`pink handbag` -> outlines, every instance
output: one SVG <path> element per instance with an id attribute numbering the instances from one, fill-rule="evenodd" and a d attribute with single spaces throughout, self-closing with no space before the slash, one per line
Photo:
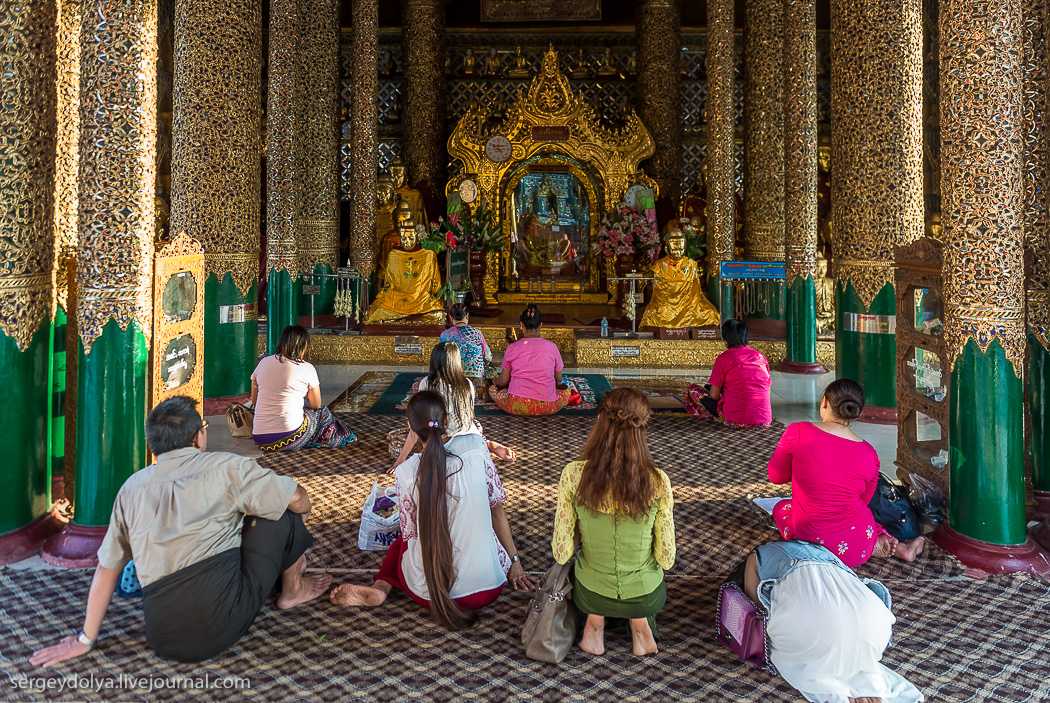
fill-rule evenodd
<path id="1" fill-rule="evenodd" d="M 727 582 L 720 587 L 716 613 L 717 639 L 735 653 L 740 659 L 772 674 L 776 673 L 769 656 L 768 640 L 766 634 L 766 618 L 759 614 L 759 610 L 753 601 L 733 582 Z"/>

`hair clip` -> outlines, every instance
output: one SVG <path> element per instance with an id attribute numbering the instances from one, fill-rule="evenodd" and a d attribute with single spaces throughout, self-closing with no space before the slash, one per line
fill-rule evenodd
<path id="1" fill-rule="evenodd" d="M 438 428 L 440 424 L 436 421 L 432 420 L 428 422 L 428 427 L 433 428 Z"/>

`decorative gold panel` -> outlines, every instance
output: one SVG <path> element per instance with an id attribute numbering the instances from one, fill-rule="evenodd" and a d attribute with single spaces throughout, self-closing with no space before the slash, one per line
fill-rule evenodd
<path id="1" fill-rule="evenodd" d="M 816 256 L 818 214 L 817 173 L 818 165 L 816 63 L 816 0 L 787 0 L 784 4 L 784 143 L 785 147 L 784 174 L 785 199 L 784 204 L 785 236 L 786 285 L 790 289 L 795 276 L 816 278 Z"/>
<path id="2" fill-rule="evenodd" d="M 297 0 L 272 0 L 270 4 L 267 125 L 267 226 L 266 273 L 285 270 L 294 282 L 298 274 L 298 266 L 296 221 L 301 191 L 299 177 L 302 166 L 296 146 L 296 110 L 298 106 L 296 88 L 296 76 L 301 46 L 301 20 Z"/>
<path id="3" fill-rule="evenodd" d="M 783 261 L 785 257 L 785 150 L 784 59 L 784 0 L 747 0 L 744 39 L 744 168 L 744 258 L 750 260 Z"/>
<path id="4" fill-rule="evenodd" d="M 734 89 L 736 66 L 736 56 L 734 46 L 734 3 L 730 0 L 709 0 L 707 7 L 708 11 L 707 93 L 707 125 L 708 131 L 707 158 L 708 214 L 707 231 L 707 277 L 718 275 L 720 262 L 734 259 L 735 232 L 734 137 Z"/>
<path id="5" fill-rule="evenodd" d="M 491 161 L 484 152 L 488 135 L 481 135 L 480 125 L 487 117 L 477 105 L 470 108 L 454 129 L 448 141 L 448 154 L 463 163 L 462 172 L 476 174 L 479 188 L 484 197 L 502 213 L 506 211 L 501 185 L 507 174 L 525 160 L 540 154 L 563 154 L 589 166 L 600 181 L 604 198 L 596 203 L 603 210 L 622 200 L 627 188 L 638 176 L 638 163 L 654 153 L 655 146 L 650 134 L 633 110 L 624 129 L 614 132 L 601 125 L 593 109 L 574 92 L 559 68 L 557 52 L 552 49 L 545 53 L 538 75 L 534 77 L 527 91 L 521 92 L 499 130 L 512 144 L 512 157 L 499 163 Z M 559 141 L 544 139 L 540 133 L 533 133 L 536 127 L 563 127 L 568 129 L 567 138 Z"/>
<path id="6" fill-rule="evenodd" d="M 39 1 L 24 3 L 0 0 L 0 102 L 0 330 L 25 351 L 42 322 L 50 316 L 53 306 L 54 228 L 54 193 L 52 189 L 55 164 L 55 111 L 56 107 L 55 54 L 55 3 Z"/>
<path id="7" fill-rule="evenodd" d="M 377 137 L 377 107 L 378 73 L 377 50 L 378 13 L 377 0 L 352 0 L 353 40 L 352 61 L 353 65 L 352 84 L 353 100 L 351 114 L 352 131 L 351 150 L 352 173 L 351 266 L 367 276 L 374 269 L 373 250 L 376 223 Z"/>
<path id="8" fill-rule="evenodd" d="M 75 258 L 78 235 L 79 200 L 78 193 L 79 162 L 80 52 L 81 0 L 58 0 L 57 7 L 56 37 L 57 41 L 57 111 L 54 202 L 55 279 L 56 303 L 68 311 L 68 268 L 70 260 Z"/>
<path id="9" fill-rule="evenodd" d="M 422 187 L 426 193 L 439 193 L 445 180 L 446 158 L 443 146 L 446 126 L 446 93 L 445 0 L 403 0 L 401 5 L 402 35 L 402 67 L 404 76 L 401 85 L 404 108 L 402 120 L 402 153 L 407 169 L 408 183 L 414 187 Z"/>
<path id="10" fill-rule="evenodd" d="M 203 401 L 205 255 L 201 243 L 180 232 L 171 241 L 156 252 L 153 300 L 154 319 L 151 364 L 150 408 L 175 395 L 186 395 L 199 401 Z M 192 307 L 186 307 L 187 302 L 192 302 Z"/>
<path id="11" fill-rule="evenodd" d="M 151 338 L 155 208 L 156 128 L 157 0 L 85 0 L 81 41 L 80 223 L 77 256 L 77 330 L 87 355 L 109 319 L 114 318 L 123 331 L 136 319 L 147 341 Z"/>
<path id="12" fill-rule="evenodd" d="M 186 2 L 176 2 L 173 101 L 171 232 L 183 232 L 204 245 L 207 274 L 214 274 L 220 282 L 228 272 L 243 296 L 258 281 L 260 225 L 261 0 L 205 0 Z"/>
<path id="13" fill-rule="evenodd" d="M 1024 179 L 1023 215 L 1022 224 L 1025 245 L 1034 253 L 1033 267 L 1028 282 L 1027 319 L 1029 328 L 1046 350 L 1050 350 L 1050 241 L 1050 227 L 1046 189 L 1050 183 L 1050 168 L 1045 121 L 1047 105 L 1048 54 L 1047 47 L 1047 0 L 1028 0 L 1023 4 L 1022 86 L 1022 127 Z"/>
<path id="14" fill-rule="evenodd" d="M 832 98 L 835 109 L 832 114 L 833 169 L 832 176 L 833 228 L 835 239 L 835 274 L 841 286 L 851 282 L 866 310 L 883 285 L 892 282 L 893 248 L 913 241 L 923 235 L 922 146 L 922 19 L 920 0 L 904 0 L 892 3 L 863 0 L 837 0 L 832 5 Z"/>
<path id="15" fill-rule="evenodd" d="M 299 102 L 302 117 L 301 132 L 297 135 L 304 161 L 300 170 L 301 196 L 297 227 L 298 233 L 297 249 L 300 271 L 311 271 L 318 265 L 338 266 L 339 228 L 338 202 L 339 151 L 338 132 L 339 112 L 338 77 L 339 33 L 338 0 L 301 0 L 302 44 L 298 60 L 301 70 L 297 75 L 303 78 L 302 97 Z"/>
<path id="16" fill-rule="evenodd" d="M 659 191 L 676 202 L 679 196 L 682 165 L 681 39 L 680 0 L 641 0 L 636 9 L 637 66 L 636 103 L 640 110 L 640 117 L 652 136 L 656 146 L 654 154 L 646 163 L 650 175 L 659 185 Z"/>
<path id="17" fill-rule="evenodd" d="M 998 339 L 1019 378 L 1022 374 L 1025 355 L 1023 229 L 1024 169 L 1021 150 L 1024 124 L 1022 112 L 1022 0 L 999 0 L 993 3 L 968 0 L 945 0 L 940 7 L 940 31 L 942 216 L 944 248 L 945 347 L 950 369 L 971 338 L 984 353 L 992 341 Z"/>

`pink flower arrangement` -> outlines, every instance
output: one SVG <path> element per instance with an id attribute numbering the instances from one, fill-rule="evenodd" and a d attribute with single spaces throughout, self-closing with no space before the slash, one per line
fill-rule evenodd
<path id="1" fill-rule="evenodd" d="M 652 262 L 658 258 L 660 253 L 660 239 L 654 223 L 649 222 L 644 213 L 633 207 L 612 208 L 603 218 L 597 234 L 597 243 L 603 255 L 608 256 L 636 254 Z"/>

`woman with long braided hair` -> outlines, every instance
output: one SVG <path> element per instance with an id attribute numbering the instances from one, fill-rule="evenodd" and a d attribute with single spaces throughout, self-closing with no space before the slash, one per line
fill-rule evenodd
<path id="1" fill-rule="evenodd" d="M 655 615 L 665 604 L 664 570 L 673 567 L 675 556 L 672 492 L 668 476 L 654 465 L 647 443 L 646 431 L 651 414 L 647 397 L 635 388 L 617 388 L 604 395 L 595 426 L 582 450 L 582 460 L 570 463 L 564 469 L 560 480 L 552 546 L 555 559 L 565 565 L 578 547 L 580 551 L 574 569 L 573 602 L 587 617 L 579 648 L 591 654 L 603 654 L 606 618 L 613 618 L 610 629 L 627 622 L 632 638 L 633 653 L 639 656 L 657 653 Z"/>
<path id="2" fill-rule="evenodd" d="M 395 489 L 398 497 L 401 534 L 391 545 L 371 586 L 341 585 L 331 592 L 331 602 L 346 606 L 380 606 L 394 586 L 404 591 L 417 603 L 430 610 L 437 623 L 449 629 L 468 629 L 477 619 L 477 610 L 495 601 L 508 581 L 514 589 L 530 590 L 535 582 L 523 572 L 503 505 L 507 498 L 483 438 L 477 433 L 459 434 L 443 444 L 442 435 L 448 430 L 449 416 L 442 396 L 430 389 L 415 394 L 408 403 L 408 425 L 424 444 L 422 454 L 413 454 L 395 470 Z"/>

